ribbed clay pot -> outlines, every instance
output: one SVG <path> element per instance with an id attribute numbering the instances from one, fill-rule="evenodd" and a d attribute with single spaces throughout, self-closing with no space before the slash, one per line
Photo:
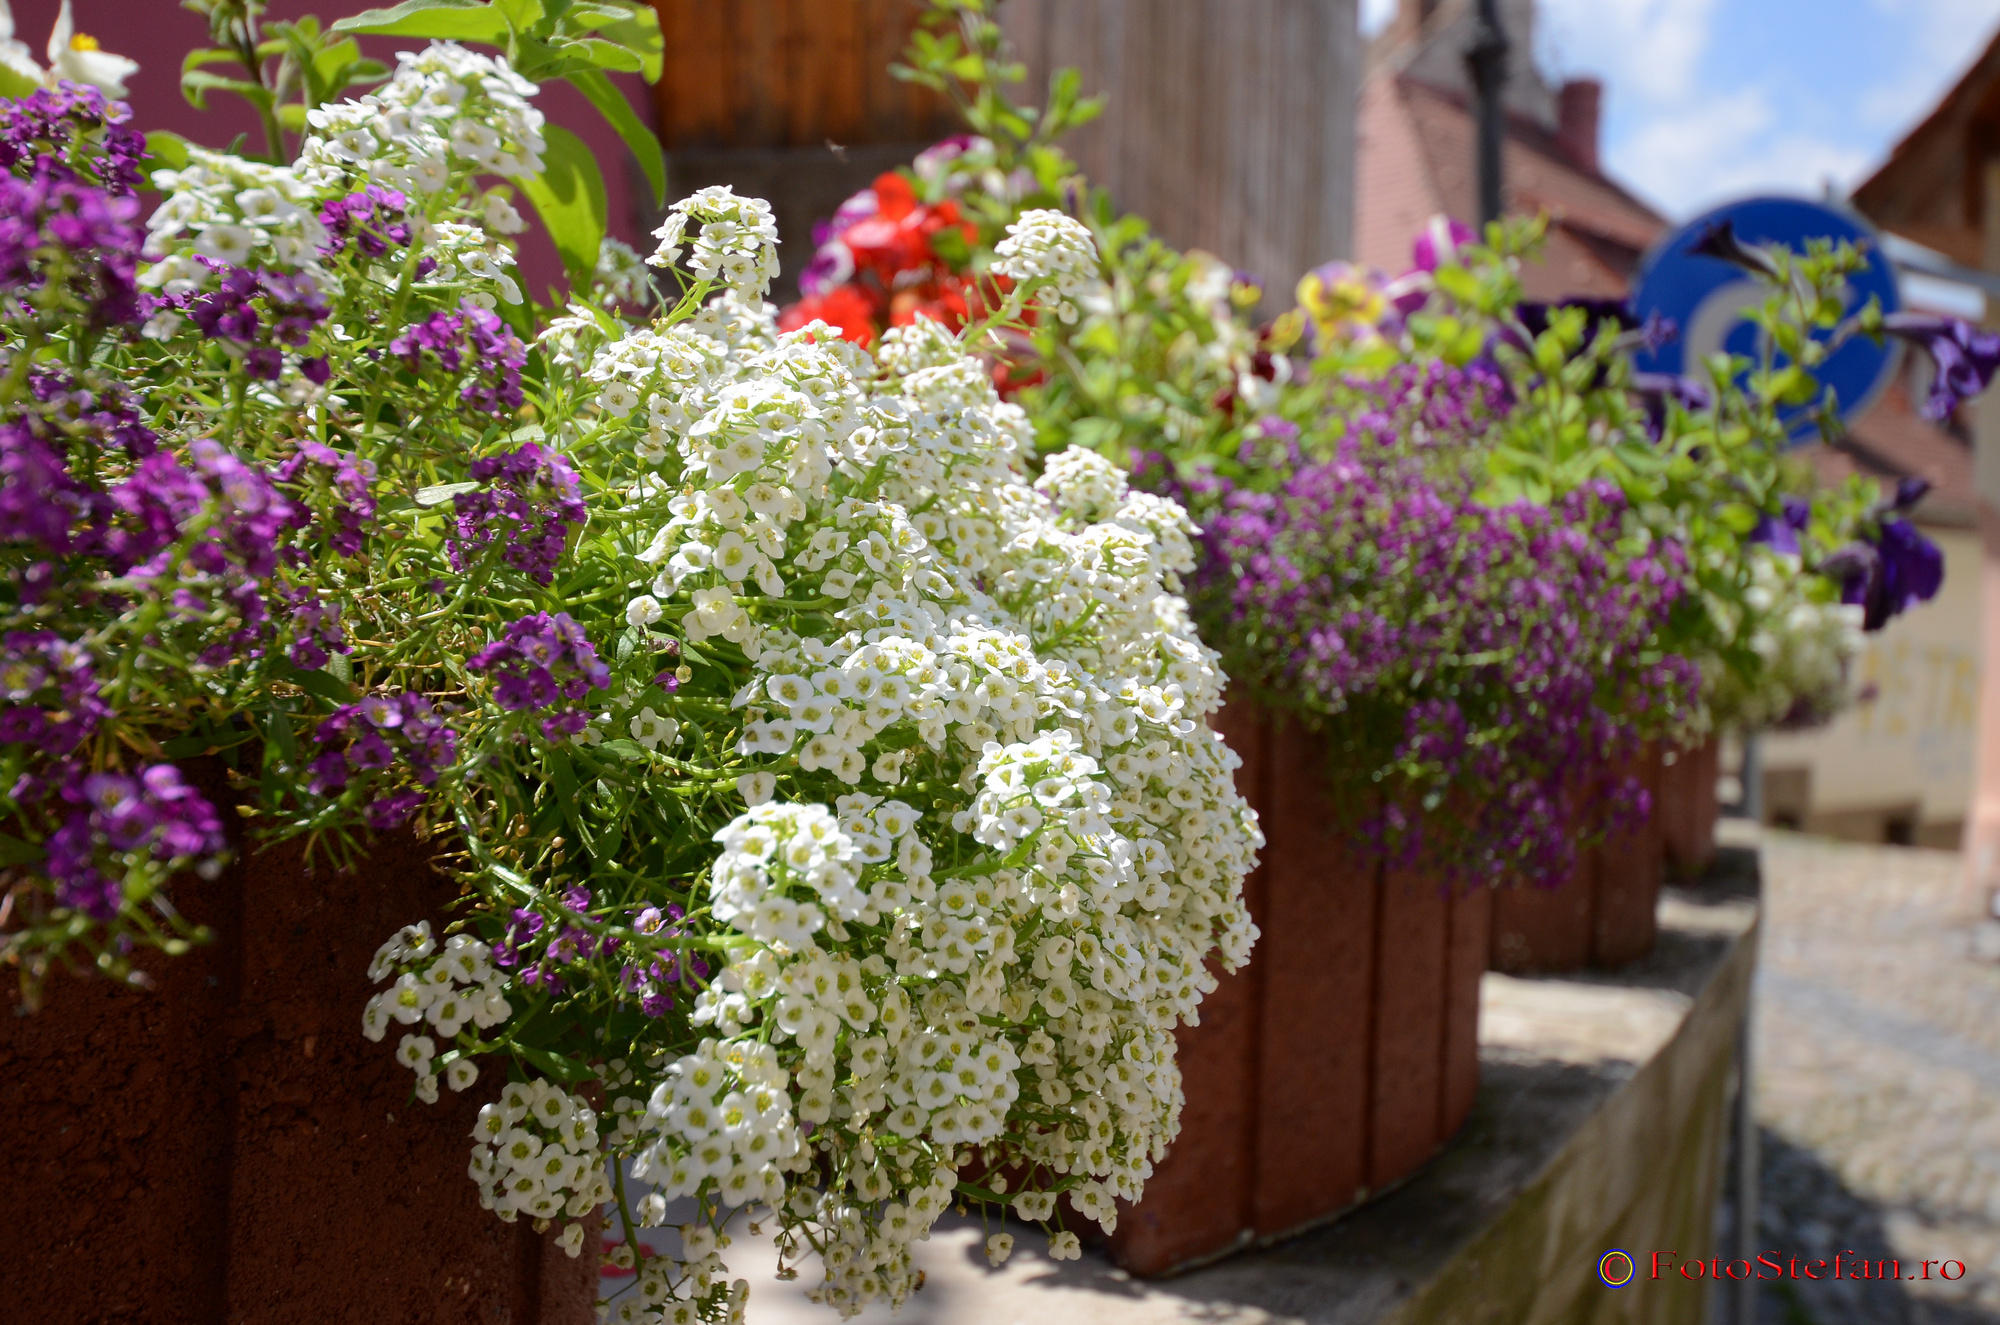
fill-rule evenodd
<path id="1" fill-rule="evenodd" d="M 439 925 L 454 891 L 414 840 L 385 839 L 354 873 L 307 869 L 295 844 L 242 859 L 214 880 L 182 879 L 172 887 L 179 908 L 216 931 L 218 941 L 181 957 L 145 960 L 151 990 L 66 975 L 49 981 L 41 1010 L 25 1014 L 15 1002 L 0 1020 L 0 1157 L 11 1217 L 0 1223 L 0 1297 L 7 1319 L 58 1322 L 142 1321 L 154 1325 L 488 1322 L 512 1325 L 585 1325 L 594 1317 L 596 1263 L 569 1257 L 524 1222 L 508 1225 L 482 1209 L 466 1169 L 476 1111 L 503 1083 L 491 1069 L 468 1091 L 427 1106 L 411 1097 L 412 1073 L 360 1033 L 372 952 L 395 928 L 424 917 Z"/>
<path id="2" fill-rule="evenodd" d="M 1238 786 L 1259 812 L 1268 846 L 1245 891 L 1262 935 L 1249 963 L 1202 1003 L 1200 1025 L 1179 1032 L 1179 1052 L 1186 1096 L 1181 1133 L 1136 1206 L 1123 1211 L 1109 1251 L 1134 1274 L 1162 1274 L 1325 1222 L 1407 1176 L 1435 1154 L 1462 1126 L 1478 1090 L 1478 988 L 1488 953 L 1488 892 L 1449 890 L 1432 879 L 1385 870 L 1338 827 L 1344 817 L 1328 799 L 1325 757 L 1311 736 L 1293 723 L 1232 701 L 1216 724 L 1244 760 Z"/>
<path id="3" fill-rule="evenodd" d="M 1555 886 L 1527 882 L 1495 891 L 1491 932 L 1491 969 L 1512 974 L 1546 974 L 1623 965 L 1649 954 L 1657 938 L 1657 908 L 1663 873 L 1661 794 L 1663 763 L 1656 753 L 1641 757 L 1635 771 L 1648 793 L 1652 809 L 1646 819 L 1580 854 L 1570 877 Z"/>
<path id="4" fill-rule="evenodd" d="M 1693 879 L 1707 870 L 1716 857 L 1716 829 L 1720 814 L 1718 787 L 1720 766 L 1718 741 L 1712 737 L 1701 746 L 1682 751 L 1664 768 L 1660 798 L 1664 856 L 1669 873 L 1679 879 Z"/>

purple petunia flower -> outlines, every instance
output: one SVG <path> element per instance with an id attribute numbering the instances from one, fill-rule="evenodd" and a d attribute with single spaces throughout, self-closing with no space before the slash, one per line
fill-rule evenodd
<path id="1" fill-rule="evenodd" d="M 1883 330 L 1923 349 L 1932 359 L 1935 371 L 1922 412 L 1925 418 L 1938 422 L 1949 418 L 1960 405 L 1984 392 L 2000 367 L 2000 333 L 1986 332 L 1961 319 L 1901 311 L 1883 317 Z"/>

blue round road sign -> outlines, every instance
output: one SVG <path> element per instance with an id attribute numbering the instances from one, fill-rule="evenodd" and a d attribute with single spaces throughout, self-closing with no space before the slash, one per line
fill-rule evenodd
<path id="1" fill-rule="evenodd" d="M 1672 320 L 1680 333 L 1658 351 L 1641 351 L 1634 362 L 1641 371 L 1682 374 L 1698 368 L 1704 358 L 1719 351 L 1756 358 L 1758 330 L 1741 316 L 1765 297 L 1770 288 L 1730 262 L 1689 251 L 1719 222 L 1730 221 L 1738 238 L 1750 244 L 1780 245 L 1802 252 L 1810 239 L 1827 239 L 1865 245 L 1866 268 L 1851 275 L 1849 313 L 1860 309 L 1873 296 L 1886 314 L 1901 306 L 1894 271 L 1872 229 L 1850 212 L 1805 199 L 1760 196 L 1720 206 L 1687 223 L 1657 246 L 1642 265 L 1633 304 L 1641 320 L 1653 314 Z M 1822 386 L 1834 389 L 1841 418 L 1851 419 L 1868 405 L 1889 379 L 1895 356 L 1894 345 L 1855 336 L 1832 355 L 1817 373 Z M 1810 410 L 1798 409 L 1788 421 L 1795 441 L 1816 435 Z"/>

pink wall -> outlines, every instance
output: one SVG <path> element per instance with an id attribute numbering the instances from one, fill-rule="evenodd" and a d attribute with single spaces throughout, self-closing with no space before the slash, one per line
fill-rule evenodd
<path id="1" fill-rule="evenodd" d="M 139 61 L 140 69 L 127 83 L 137 128 L 171 130 L 205 145 L 224 146 L 239 132 L 248 132 L 254 145 L 263 142 L 254 112 L 237 98 L 214 97 L 207 112 L 195 111 L 179 93 L 179 73 L 184 53 L 208 42 L 207 21 L 170 0 L 72 0 L 77 30 L 95 36 L 105 49 Z M 581 96 L 565 85 L 546 89 L 538 102 L 550 120 L 577 133 L 591 146 L 605 175 L 611 234 L 634 243 L 648 226 L 653 203 L 641 178 L 636 189 L 630 152 Z M 17 35 L 40 60 L 61 0 L 12 0 Z M 521 264 L 528 286 L 539 293 L 560 279 L 560 266 L 546 240 L 537 233 L 523 236 Z M 281 19 L 316 13 L 326 23 L 373 6 L 360 0 L 330 0 L 318 5 L 301 0 L 271 0 L 268 15 Z M 653 119 L 652 99 L 636 76 L 618 79 L 648 123 Z M 415 41 L 396 43 L 375 39 L 368 42 L 370 53 L 386 59 L 394 49 L 414 47 Z"/>

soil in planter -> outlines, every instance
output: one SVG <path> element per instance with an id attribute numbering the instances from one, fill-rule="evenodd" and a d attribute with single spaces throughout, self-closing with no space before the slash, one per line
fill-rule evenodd
<path id="1" fill-rule="evenodd" d="M 37 1212 L 0 1230 L 0 1298 L 47 1321 L 246 1322 L 495 1322 L 582 1325 L 593 1318 L 596 1266 L 588 1257 L 572 1260 L 523 1223 L 506 1225 L 481 1208 L 466 1169 L 476 1111 L 502 1084 L 493 1068 L 470 1090 L 426 1106 L 411 1095 L 412 1074 L 360 1033 L 361 1009 L 373 989 L 364 972 L 377 945 L 400 925 L 425 917 L 440 925 L 453 892 L 414 840 L 384 838 L 354 874 L 305 869 L 300 848 L 288 844 L 240 862 L 215 882 L 178 881 L 174 894 L 185 911 L 216 928 L 220 941 L 180 958 L 151 958 L 152 992 L 67 976 L 51 982 L 40 1013 L 10 1011 L 0 1029 L 0 1102 L 12 1124 L 0 1141 L 0 1162 L 14 1210 Z"/>

